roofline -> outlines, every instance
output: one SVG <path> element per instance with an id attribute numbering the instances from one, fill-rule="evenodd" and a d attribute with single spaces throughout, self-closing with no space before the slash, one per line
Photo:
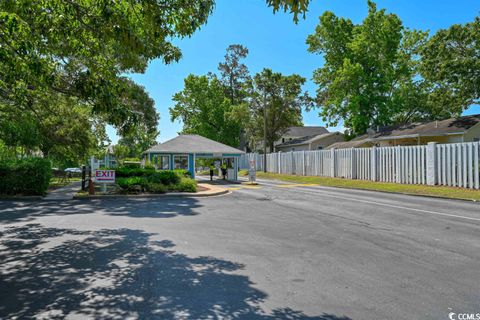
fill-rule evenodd
<path id="1" fill-rule="evenodd" d="M 282 147 L 295 146 L 309 144 L 310 144 L 317 140 L 315 139 L 320 139 L 326 138 L 334 134 L 344 134 L 340 132 L 329 132 L 325 133 L 317 135 L 322 137 L 315 137 L 300 143 L 286 144 L 283 143 L 276 146 L 274 147 Z M 309 140 L 313 140 L 314 141 L 312 141 Z"/>

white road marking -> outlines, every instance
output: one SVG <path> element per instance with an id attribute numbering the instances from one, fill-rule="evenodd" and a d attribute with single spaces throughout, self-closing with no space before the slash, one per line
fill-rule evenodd
<path id="1" fill-rule="evenodd" d="M 480 221 L 480 218 L 475 218 L 471 217 L 452 214 L 434 211 L 427 210 L 408 207 L 397 205 L 390 204 L 379 202 L 368 200 L 364 200 L 356 198 L 352 198 L 347 196 L 342 196 L 334 195 L 330 193 L 326 193 L 324 190 L 319 190 L 321 195 L 334 198 L 345 200 L 355 201 L 365 203 L 378 205 L 386 207 L 401 209 L 431 214 L 435 215 L 444 216 L 463 219 L 474 221 Z M 268 185 L 274 187 L 278 187 L 278 185 L 266 183 L 261 184 Z M 308 193 L 306 189 L 302 189 L 301 192 Z M 312 194 L 320 194 L 317 192 L 309 192 Z"/>

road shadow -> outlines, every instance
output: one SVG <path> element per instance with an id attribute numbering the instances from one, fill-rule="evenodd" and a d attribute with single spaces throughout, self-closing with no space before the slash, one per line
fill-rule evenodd
<path id="1" fill-rule="evenodd" d="M 105 214 L 116 216 L 127 216 L 137 218 L 172 218 L 178 216 L 194 216 L 200 213 L 194 210 L 201 206 L 197 198 L 164 197 L 160 198 L 140 198 L 83 200 L 55 201 L 40 201 L 36 202 L 30 201 L 0 201 L 0 224 L 5 223 L 12 223 L 33 221 L 36 217 L 51 215 L 89 214 L 95 212 L 101 212 Z"/>
<path id="2" fill-rule="evenodd" d="M 242 264 L 207 256 L 192 258 L 174 251 L 174 245 L 170 240 L 154 241 L 151 234 L 139 230 L 125 229 L 86 231 L 71 229 L 47 228 L 38 224 L 28 224 L 21 227 L 8 227 L 0 235 L 0 318 L 5 319 L 15 318 L 60 319 L 67 317 L 106 319 L 215 319 L 220 318 L 235 319 L 348 320 L 349 318 L 327 314 L 311 317 L 300 311 L 289 308 L 278 308 L 267 314 L 259 306 L 269 296 L 264 292 L 255 288 L 247 276 L 233 273 L 244 268 Z"/>

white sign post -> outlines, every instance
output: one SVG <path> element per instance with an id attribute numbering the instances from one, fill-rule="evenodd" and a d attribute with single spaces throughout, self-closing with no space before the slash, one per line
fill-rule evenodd
<path id="1" fill-rule="evenodd" d="M 115 170 L 95 170 L 95 176 L 94 174 L 95 182 L 100 183 L 102 183 L 102 192 L 106 194 L 106 184 L 109 183 L 115 183 Z"/>
<path id="2" fill-rule="evenodd" d="M 254 183 L 256 180 L 256 175 L 255 162 L 254 160 L 250 160 L 250 168 L 248 173 L 249 177 L 249 182 Z"/>

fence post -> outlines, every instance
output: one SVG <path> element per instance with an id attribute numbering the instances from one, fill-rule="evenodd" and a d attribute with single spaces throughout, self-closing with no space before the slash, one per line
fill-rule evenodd
<path id="1" fill-rule="evenodd" d="M 280 175 L 281 171 L 281 154 L 280 156 L 281 151 L 279 151 L 278 154 L 278 160 L 277 164 L 278 168 L 278 172 Z"/>
<path id="2" fill-rule="evenodd" d="M 306 174 L 306 167 L 305 154 L 305 150 L 303 150 L 302 159 L 303 168 L 302 169 L 302 175 L 305 176 Z"/>
<path id="3" fill-rule="evenodd" d="M 290 174 L 292 175 L 297 173 L 296 172 L 294 162 L 294 156 L 293 151 L 290 151 L 291 157 L 291 170 Z"/>
<path id="4" fill-rule="evenodd" d="M 437 183 L 436 175 L 437 167 L 436 156 L 437 150 L 436 143 L 434 142 L 429 142 L 427 146 L 426 155 L 426 169 L 427 185 L 436 185 Z"/>
<path id="5" fill-rule="evenodd" d="M 331 170 L 330 175 L 331 177 L 335 177 L 335 148 L 332 148 L 331 151 L 331 168 L 330 168 Z"/>
<path id="6" fill-rule="evenodd" d="M 397 183 L 401 183 L 402 181 L 402 166 L 401 162 L 404 160 L 401 157 L 401 148 L 400 146 L 396 146 L 395 149 L 395 182 Z"/>
<path id="7" fill-rule="evenodd" d="M 376 146 L 373 146 L 371 149 L 371 169 L 370 167 L 371 175 L 371 180 L 373 181 L 377 181 L 377 153 Z"/>
<path id="8" fill-rule="evenodd" d="M 351 175 L 351 179 L 355 179 L 357 178 L 356 171 L 357 166 L 356 165 L 356 150 L 355 148 L 351 148 L 351 158 L 350 156 L 351 161 L 351 165 L 350 169 Z"/>

